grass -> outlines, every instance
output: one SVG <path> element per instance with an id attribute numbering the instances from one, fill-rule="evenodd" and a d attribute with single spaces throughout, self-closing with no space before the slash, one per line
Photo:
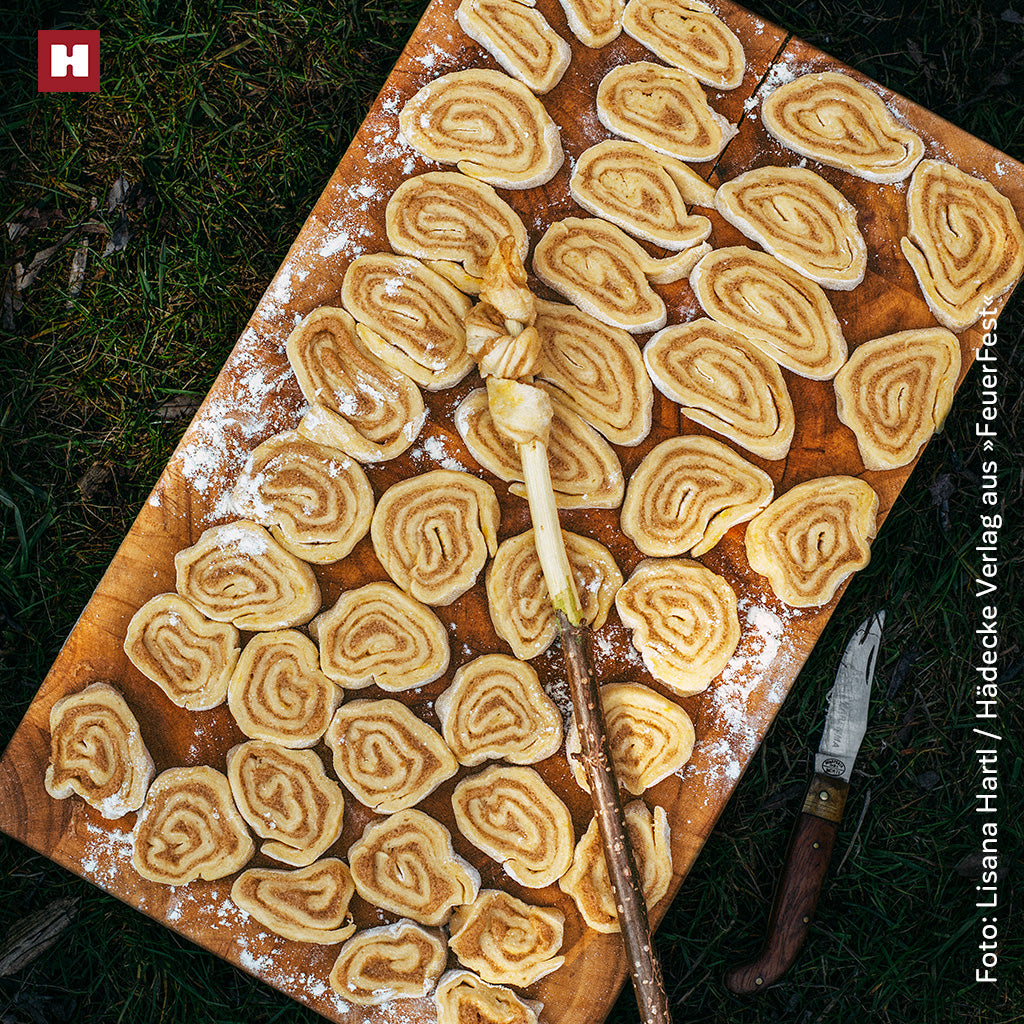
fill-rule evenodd
<path id="1" fill-rule="evenodd" d="M 325 5 L 219 3 L 178 8 L 140 1 L 128 6 L 92 1 L 63 14 L 28 2 L 6 17 L 0 38 L 4 106 L 0 154 L 0 213 L 31 228 L 22 238 L 3 237 L 5 275 L 49 246 L 60 246 L 27 290 L 0 340 L 0 744 L 10 737 L 70 629 L 418 20 L 424 0 Z M 927 450 L 875 543 L 872 564 L 855 579 L 663 924 L 658 941 L 679 1022 L 1010 1022 L 1024 1019 L 1021 930 L 1011 851 L 1020 849 L 1021 710 L 1011 696 L 1021 680 L 1023 626 L 1019 605 L 1022 489 L 1022 330 L 1024 303 L 1018 295 L 1000 322 L 999 492 L 1002 504 L 1000 746 L 1002 895 L 999 985 L 975 985 L 979 930 L 971 856 L 979 844 L 973 703 L 980 480 L 978 368 L 968 377 L 943 433 Z M 0 931 L 60 896 L 78 899 L 77 919 L 54 952 L 0 983 L 1 1022 L 293 1022 L 319 1018 L 11 841 L 0 837 Z M 1009 4 L 945 1 L 928 7 L 838 0 L 803 5 L 764 0 L 751 8 L 1018 158 L 1024 160 L 1024 50 L 1020 15 Z M 842 647 L 857 623 L 882 603 L 890 612 L 872 719 L 815 924 L 795 968 L 756 1000 L 735 1000 L 721 986 L 722 971 L 756 951 L 820 727 L 824 696 Z M 37 95 L 34 80 L 35 31 L 60 26 L 103 30 L 104 92 L 94 96 Z M 68 285 L 72 255 L 83 236 L 90 249 L 80 293 Z M 614 1024 L 637 1019 L 628 991 L 611 1013 Z M 111 187 L 122 177 L 132 186 L 122 204 L 108 210 Z M 125 246 L 103 258 L 108 239 Z"/>

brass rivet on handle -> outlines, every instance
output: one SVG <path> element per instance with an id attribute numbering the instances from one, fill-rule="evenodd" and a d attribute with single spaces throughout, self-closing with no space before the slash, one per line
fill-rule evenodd
<path id="1" fill-rule="evenodd" d="M 822 801 L 827 801 L 829 798 L 829 794 L 827 790 L 822 790 L 819 794 L 819 799 Z"/>

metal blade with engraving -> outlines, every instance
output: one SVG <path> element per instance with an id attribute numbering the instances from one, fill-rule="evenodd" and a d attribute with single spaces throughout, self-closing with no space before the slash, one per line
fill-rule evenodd
<path id="1" fill-rule="evenodd" d="M 866 732 L 869 701 L 885 612 L 880 610 L 861 624 L 846 647 L 829 698 L 822 740 L 814 760 L 814 772 L 792 835 L 786 862 L 775 896 L 765 943 L 756 959 L 728 973 L 724 981 L 733 993 L 748 994 L 763 990 L 789 968 L 802 945 L 815 910 L 846 801 L 854 762 Z"/>

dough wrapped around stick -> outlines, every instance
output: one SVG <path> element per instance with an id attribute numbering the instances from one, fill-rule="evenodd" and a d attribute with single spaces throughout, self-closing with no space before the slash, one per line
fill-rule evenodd
<path id="1" fill-rule="evenodd" d="M 345 557 L 368 530 L 374 506 L 373 490 L 361 466 L 344 452 L 324 446 L 296 431 L 286 431 L 270 438 L 255 449 L 240 472 L 232 494 L 232 503 L 239 514 L 267 528 L 282 547 L 303 561 L 320 564 L 335 562 Z"/>
<path id="2" fill-rule="evenodd" d="M 359 256 L 349 264 L 342 281 L 342 302 L 357 322 L 356 334 L 365 349 L 379 360 L 396 369 L 430 391 L 444 389 L 459 382 L 472 369 L 473 361 L 466 349 L 464 322 L 472 301 L 446 279 L 414 257 L 378 253 Z"/>
<path id="3" fill-rule="evenodd" d="M 690 758 L 696 740 L 692 721 L 684 709 L 649 687 L 637 683 L 623 682 L 605 684 L 600 689 L 602 712 L 616 776 L 620 785 L 633 796 L 641 796 L 645 791 L 679 770 Z M 577 782 L 584 790 L 589 788 L 577 757 L 580 751 L 580 739 L 573 723 L 569 729 L 566 740 L 566 754 Z"/>
<path id="4" fill-rule="evenodd" d="M 795 429 L 795 414 L 787 385 L 777 362 L 741 333 L 707 318 L 699 318 L 688 322 L 670 326 L 652 336 L 643 351 L 644 361 L 654 385 L 666 396 L 679 404 L 684 415 L 755 454 L 768 459 L 781 459 L 789 452 Z"/>
<path id="5" fill-rule="evenodd" d="M 712 549 L 732 526 L 747 521 L 764 508 L 774 497 L 774 485 L 767 473 L 748 462 L 718 440 L 704 436 L 686 436 L 668 439 L 651 450 L 634 472 L 629 483 L 620 516 L 621 529 L 646 556 L 668 557 L 690 553 L 696 557 Z"/>
<path id="6" fill-rule="evenodd" d="M 803 75 L 780 86 L 766 96 L 761 107 L 761 119 L 767 129 L 782 145 L 799 154 L 874 182 L 893 183 L 907 178 L 924 154 L 924 144 L 917 134 L 901 126 L 878 94 L 849 75 L 837 72 L 823 72 Z"/>
<path id="7" fill-rule="evenodd" d="M 362 930 L 350 938 L 342 947 L 329 976 L 331 988 L 347 1002 L 360 1006 L 374 1006 L 387 1004 L 394 1000 L 414 999 L 426 996 L 433 988 L 444 970 L 447 959 L 447 948 L 439 931 L 427 929 L 409 919 L 401 919 L 390 924 Z"/>
<path id="8" fill-rule="evenodd" d="M 440 735 L 401 703 L 393 699 L 373 700 L 362 699 L 347 702 L 336 712 L 324 739 L 332 754 L 335 772 L 342 783 L 362 804 L 379 814 L 388 814 L 414 806 L 458 770 L 458 761 Z"/>
<path id="9" fill-rule="evenodd" d="M 153 597 L 137 611 L 129 622 L 124 643 L 125 652 L 136 668 L 159 686 L 173 703 L 192 711 L 208 710 L 223 703 L 226 698 L 230 679 L 239 656 L 239 633 L 233 624 L 210 620 L 176 592 Z"/>
<path id="10" fill-rule="evenodd" d="M 847 358 L 847 344 L 838 319 L 824 292 L 819 286 L 766 253 L 743 246 L 714 249 L 698 262 L 690 275 L 690 285 L 702 307 L 712 319 L 743 334 L 768 355 L 793 372 L 812 380 L 830 380 Z"/>
<path id="11" fill-rule="evenodd" d="M 423 812 L 413 808 L 397 812 L 390 817 L 367 824 L 360 838 L 349 848 L 349 862 L 357 892 L 370 904 L 428 926 L 445 925 L 456 906 L 473 902 L 481 888 L 479 872 L 453 851 L 451 836 L 446 827 Z"/>
<path id="12" fill-rule="evenodd" d="M 583 918 L 590 927 L 602 933 L 614 933 L 620 930 L 615 898 L 612 892 L 606 863 L 595 819 L 590 825 L 575 849 L 571 867 L 559 881 L 559 887 L 574 899 Z M 669 826 L 665 809 L 655 806 L 653 813 L 639 800 L 626 805 L 625 812 L 630 842 L 642 876 L 645 901 L 648 907 L 654 906 L 667 892 L 673 876 Z"/>
<path id="13" fill-rule="evenodd" d="M 317 647 L 308 637 L 294 629 L 257 634 L 246 645 L 228 684 L 228 706 L 239 728 L 249 738 L 269 741 L 290 748 L 310 748 L 321 739 L 343 697 L 343 691 L 321 672 Z"/>
<path id="14" fill-rule="evenodd" d="M 700 259 L 710 251 L 710 245 L 703 243 L 673 256 L 660 259 L 651 256 L 632 238 L 614 224 L 595 218 L 568 217 L 551 224 L 535 247 L 532 267 L 538 278 L 578 307 L 604 323 L 635 333 L 659 329 L 666 324 L 667 315 L 664 299 L 652 288 L 652 283 L 670 283 L 687 277 Z"/>
<path id="15" fill-rule="evenodd" d="M 444 625 L 428 607 L 389 583 L 375 582 L 342 593 L 335 605 L 323 612 L 310 623 L 310 632 L 319 644 L 321 670 L 326 676 L 347 689 L 360 689 L 373 684 L 388 692 L 398 692 L 426 685 L 443 675 L 449 665 L 450 649 Z"/>
<path id="16" fill-rule="evenodd" d="M 232 748 L 227 754 L 227 773 L 233 797 L 239 811 L 255 832 L 266 840 L 261 847 L 262 854 L 294 866 L 307 866 L 325 853 L 341 834 L 344 797 L 340 787 L 328 777 L 318 754 L 310 749 L 292 750 L 260 740 L 249 740 Z"/>
<path id="17" fill-rule="evenodd" d="M 500 654 L 487 654 L 476 658 L 460 667 L 450 686 L 435 699 L 435 710 L 441 722 L 442 737 L 461 765 L 476 766 L 487 760 L 503 760 L 517 764 L 532 764 L 553 755 L 561 745 L 563 732 L 561 712 L 544 690 L 534 669 L 526 662 Z"/>
<path id="18" fill-rule="evenodd" d="M 118 689 L 109 683 L 100 681 L 89 684 L 79 691 L 58 699 L 50 709 L 50 760 L 44 776 L 44 787 L 51 797 L 62 800 L 77 794 L 106 819 L 116 819 L 141 807 L 155 772 L 154 763 L 142 737 L 139 724 Z"/>
<path id="19" fill-rule="evenodd" d="M 1024 231 L 1009 200 L 986 181 L 967 174 L 951 164 L 933 160 L 922 160 L 915 170 L 907 195 L 908 236 L 901 238 L 901 248 L 916 277 L 924 297 L 937 320 L 952 331 L 962 331 L 975 323 L 989 307 L 1016 283 L 1024 269 Z"/>
<path id="20" fill-rule="evenodd" d="M 587 47 L 593 49 L 600 49 L 612 42 L 621 34 L 623 11 L 626 0 L 559 0 L 566 17 L 569 27 L 575 37 Z"/>
<path id="21" fill-rule="evenodd" d="M 571 305 L 538 300 L 535 327 L 539 339 L 540 351 L 535 371 L 538 382 L 555 402 L 579 415 L 614 445 L 636 446 L 649 435 L 653 416 L 653 388 L 636 341 L 627 331 L 605 324 Z"/>
<path id="22" fill-rule="evenodd" d="M 297 427 L 300 434 L 331 449 L 339 449 L 364 464 L 391 460 L 409 447 L 419 434 L 426 417 L 422 396 L 414 380 L 371 353 L 357 334 L 354 318 L 340 306 L 314 308 L 290 334 L 285 345 L 288 359 L 310 408 Z"/>
<path id="23" fill-rule="evenodd" d="M 496 632 L 509 644 L 517 658 L 529 661 L 549 648 L 559 631 L 532 529 L 502 541 L 487 570 L 486 587 L 489 614 Z M 611 552 L 597 541 L 563 530 L 562 537 L 578 594 L 582 621 L 594 629 L 601 629 L 623 578 Z"/>
<path id="24" fill-rule="evenodd" d="M 490 185 L 458 172 L 441 171 L 426 173 L 407 179 L 394 191 L 386 206 L 385 221 L 389 244 L 395 252 L 428 261 L 449 261 L 461 264 L 469 276 L 482 278 L 493 249 L 503 238 L 511 237 L 522 258 L 526 257 L 528 242 L 525 228 L 520 218 Z"/>
<path id="25" fill-rule="evenodd" d="M 810 480 L 790 488 L 747 524 L 745 542 L 749 565 L 758 573 L 767 577 L 773 591 L 780 600 L 794 607 L 819 607 L 831 600 L 841 583 L 870 561 L 870 542 L 876 535 L 877 495 L 869 483 L 854 477 L 838 475 Z"/>
<path id="26" fill-rule="evenodd" d="M 455 788 L 452 799 L 456 822 L 462 835 L 476 847 L 501 864 L 511 878 L 529 888 L 541 888 L 554 882 L 566 871 L 571 860 L 574 841 L 572 819 L 566 806 L 535 770 L 530 767 L 494 765 L 464 779 Z"/>
<path id="27" fill-rule="evenodd" d="M 244 519 L 207 529 L 193 546 L 175 554 L 176 591 L 210 619 L 231 623 L 239 629 L 261 631 L 294 627 L 308 622 L 320 608 L 321 596 L 318 583 L 311 567 L 280 546 L 263 527 Z"/>
<path id="28" fill-rule="evenodd" d="M 643 560 L 616 594 L 615 603 L 622 623 L 633 630 L 633 644 L 640 652 L 646 666 L 653 676 L 681 696 L 702 692 L 725 667 L 738 645 L 740 632 L 735 592 L 726 580 L 697 562 L 682 558 Z"/>
<path id="29" fill-rule="evenodd" d="M 584 151 L 576 162 L 569 184 L 570 193 L 577 203 L 595 216 L 602 217 L 634 236 L 673 250 L 685 250 L 704 241 L 711 232 L 711 221 L 706 217 L 689 213 L 687 204 L 714 206 L 714 189 L 683 162 L 660 153 L 641 143 L 613 138 L 597 144 Z"/>
<path id="30" fill-rule="evenodd" d="M 837 190 L 811 169 L 799 167 L 766 166 L 745 172 L 722 184 L 716 193 L 715 205 L 721 215 L 778 260 L 825 288 L 848 291 L 862 283 L 867 265 L 867 246 L 857 224 L 857 209 Z"/>
<path id="31" fill-rule="evenodd" d="M 354 887 L 348 867 L 341 859 L 323 858 L 307 866 L 292 870 L 265 868 L 250 868 L 243 872 L 232 885 L 231 898 L 245 912 L 276 934 L 294 941 L 329 945 L 341 942 L 350 937 L 356 929 L 349 913 L 349 904 L 354 893 Z"/>
<path id="32" fill-rule="evenodd" d="M 716 159 L 738 130 L 711 107 L 699 81 L 687 71 L 644 61 L 618 66 L 604 76 L 597 90 L 597 114 L 603 125 L 615 135 L 647 145 L 658 152 L 686 162 L 704 162 Z"/>
<path id="33" fill-rule="evenodd" d="M 469 1021 L 479 1024 L 538 1024 L 543 1004 L 522 998 L 509 988 L 488 983 L 470 971 L 456 969 L 445 972 L 438 983 L 433 999 L 437 1007 L 437 1024 L 465 1024 Z"/>
<path id="34" fill-rule="evenodd" d="M 429 160 L 456 165 L 461 172 L 498 187 L 526 190 L 547 183 L 561 167 L 564 157 L 558 128 L 541 103 L 526 86 L 500 71 L 476 68 L 446 73 L 423 86 L 404 106 L 399 115 L 400 135 L 411 147 Z"/>
<path id="35" fill-rule="evenodd" d="M 227 777 L 210 766 L 172 767 L 159 774 L 150 787 L 133 832 L 132 865 L 141 876 L 151 881 L 173 886 L 184 885 L 197 879 L 214 880 L 230 875 L 242 868 L 254 854 L 254 844 L 245 822 L 235 806 Z"/>
<path id="36" fill-rule="evenodd" d="M 564 914 L 556 908 L 533 906 L 501 890 L 482 890 L 474 903 L 456 909 L 449 924 L 449 945 L 462 965 L 474 971 L 485 981 L 496 984 L 526 987 L 562 966 L 565 957 L 558 955 L 563 943 Z"/>
<path id="37" fill-rule="evenodd" d="M 713 88 L 729 90 L 740 86 L 745 68 L 745 56 L 742 44 L 736 35 L 712 9 L 700 0 L 629 0 L 623 14 L 623 30 L 668 64 L 687 71 L 704 84 Z"/>
<path id="38" fill-rule="evenodd" d="M 942 425 L 951 405 L 961 366 L 960 344 L 956 336 L 944 328 L 936 327 L 900 332 L 866 342 L 858 347 L 834 379 L 838 419 L 854 431 L 862 460 L 868 470 L 887 470 L 907 465 Z"/>
<path id="39" fill-rule="evenodd" d="M 404 480 L 391 486 L 379 499 L 371 524 L 371 535 L 375 554 L 396 584 L 417 600 L 429 605 L 446 606 L 471 588 L 489 556 L 496 551 L 500 512 L 496 494 L 489 484 L 466 472 L 438 469 Z"/>
<path id="40" fill-rule="evenodd" d="M 551 400 L 552 416 L 546 452 L 556 505 L 560 508 L 617 508 L 621 503 L 625 485 L 620 460 L 609 443 L 578 415 L 556 401 Z M 456 427 L 476 461 L 500 479 L 513 482 L 509 492 L 520 497 L 526 497 L 524 465 L 516 445 L 497 429 L 486 390 L 482 389 L 469 393 L 454 413 Z"/>
<path id="41" fill-rule="evenodd" d="M 531 5 L 521 3 L 517 0 L 462 0 L 455 15 L 463 31 L 487 50 L 508 73 L 539 95 L 549 92 L 561 79 L 571 60 L 571 47 L 552 28 L 545 17 Z"/>

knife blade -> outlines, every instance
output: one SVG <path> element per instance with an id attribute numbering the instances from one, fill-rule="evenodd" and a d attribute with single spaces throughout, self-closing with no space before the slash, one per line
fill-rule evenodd
<path id="1" fill-rule="evenodd" d="M 781 977 L 794 961 L 807 934 L 826 874 L 847 797 L 854 762 L 866 732 L 869 701 L 885 615 L 881 609 L 860 625 L 846 647 L 827 699 L 827 710 L 822 739 L 814 759 L 814 771 L 792 834 L 786 861 L 775 895 L 764 946 L 754 960 L 725 974 L 725 985 L 734 994 L 749 994 L 761 991 Z"/>

